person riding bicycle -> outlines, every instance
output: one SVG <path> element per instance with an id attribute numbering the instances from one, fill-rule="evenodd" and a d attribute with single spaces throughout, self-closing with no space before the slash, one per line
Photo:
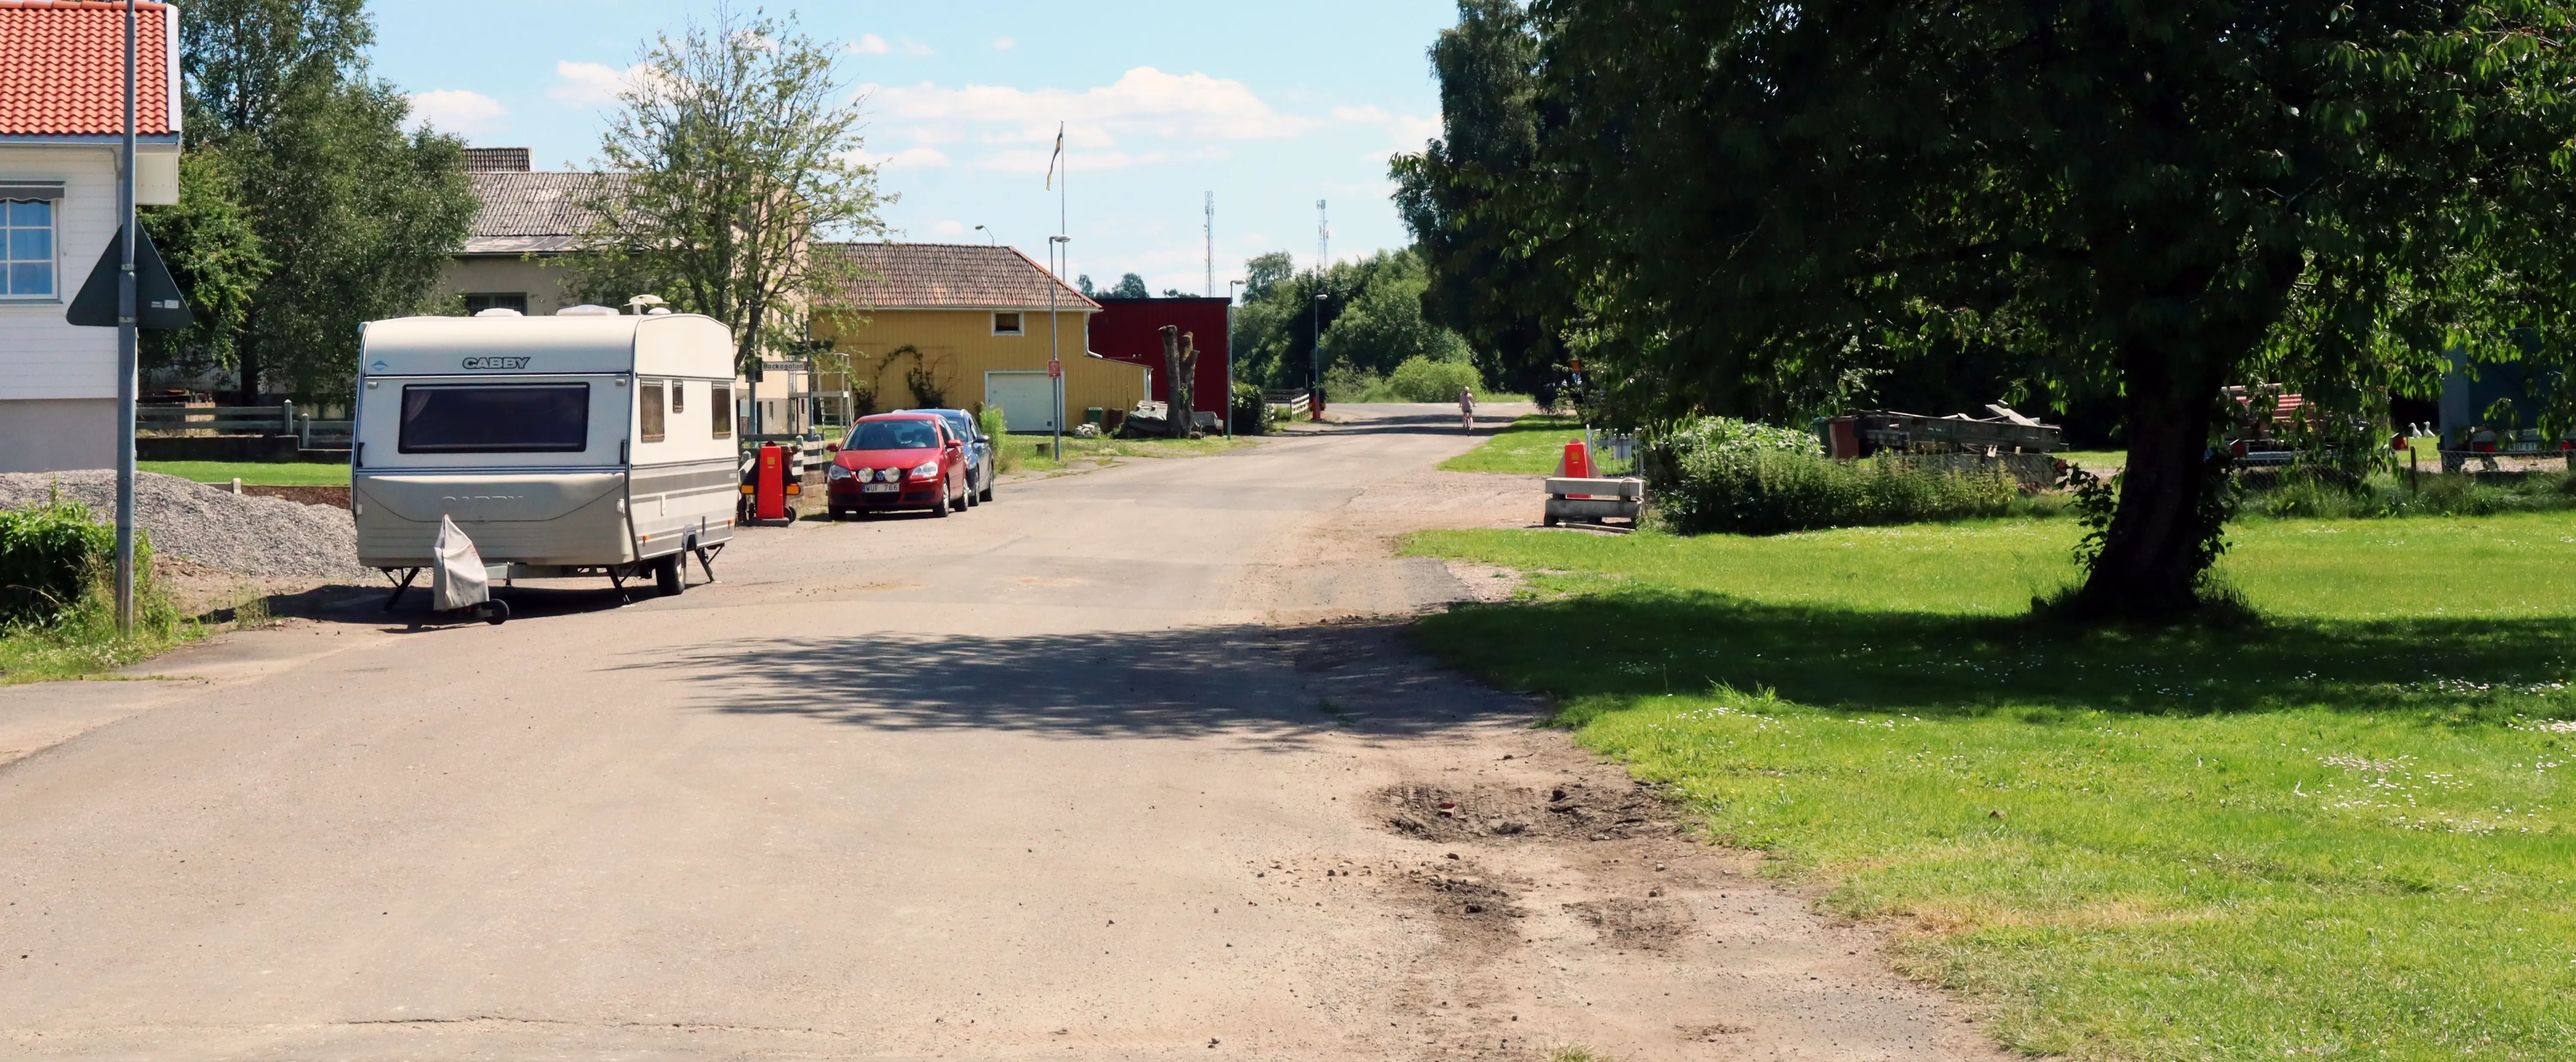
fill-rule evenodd
<path id="1" fill-rule="evenodd" d="M 1474 397 L 1471 388 L 1462 387 L 1458 397 L 1462 420 L 1462 427 L 1467 433 L 1472 433 L 1474 425 Z"/>

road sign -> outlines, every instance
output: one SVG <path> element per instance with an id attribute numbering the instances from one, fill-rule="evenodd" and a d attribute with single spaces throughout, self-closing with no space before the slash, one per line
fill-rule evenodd
<path id="1" fill-rule="evenodd" d="M 1062 363 L 1058 360 L 1051 360 L 1048 364 L 1048 372 L 1051 379 L 1061 379 L 1063 374 L 1062 369 Z"/>
<path id="2" fill-rule="evenodd" d="M 135 266 L 138 327 L 145 329 L 172 330 L 188 328 L 194 321 L 184 294 L 163 262 L 145 230 L 138 229 Z M 111 241 L 95 267 L 65 312 L 68 323 L 78 326 L 117 327 L 118 278 L 122 255 L 121 230 Z"/>

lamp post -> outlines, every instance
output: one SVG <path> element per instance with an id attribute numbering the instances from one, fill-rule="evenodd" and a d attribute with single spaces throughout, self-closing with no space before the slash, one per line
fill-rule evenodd
<path id="1" fill-rule="evenodd" d="M 999 245 L 996 235 L 985 225 L 979 224 L 973 227 L 973 231 L 986 231 L 988 238 L 988 244 L 995 246 Z"/>
<path id="2" fill-rule="evenodd" d="M 1323 418 L 1321 406 L 1322 402 L 1320 345 L 1321 339 L 1320 310 L 1329 295 L 1319 291 L 1314 297 L 1313 324 L 1313 335 L 1310 347 L 1310 419 L 1320 422 Z"/>
<path id="3" fill-rule="evenodd" d="M 1064 392 L 1060 350 L 1060 327 L 1057 308 L 1059 293 L 1062 289 L 1061 270 L 1056 263 L 1059 253 L 1069 259 L 1069 234 L 1049 236 L 1050 252 L 1050 358 L 1049 369 L 1053 407 L 1050 414 L 1053 437 L 1050 456 L 1059 463 L 1064 460 L 1061 448 L 1063 434 Z"/>
<path id="4" fill-rule="evenodd" d="M 1227 405 L 1225 417 L 1226 434 L 1229 439 L 1233 437 L 1232 424 L 1232 411 L 1234 375 L 1233 370 L 1231 344 L 1237 294 L 1236 289 L 1246 285 L 1246 280 L 1236 279 L 1228 281 L 1228 289 L 1224 343 L 1226 352 L 1226 397 Z M 1261 408 L 1262 414 L 1266 420 L 1266 403 Z"/>

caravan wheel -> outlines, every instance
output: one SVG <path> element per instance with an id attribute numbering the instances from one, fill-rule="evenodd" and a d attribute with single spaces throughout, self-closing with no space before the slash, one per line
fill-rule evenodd
<path id="1" fill-rule="evenodd" d="M 685 587 L 684 572 L 680 565 L 681 554 L 675 553 L 663 557 L 654 562 L 654 571 L 657 590 L 662 596 L 676 596 L 682 593 Z"/>

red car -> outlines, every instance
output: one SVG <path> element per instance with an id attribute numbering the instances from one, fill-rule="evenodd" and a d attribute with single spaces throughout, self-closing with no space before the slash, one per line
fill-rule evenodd
<path id="1" fill-rule="evenodd" d="M 905 509 L 929 509 L 938 517 L 968 508 L 974 496 L 967 488 L 967 461 L 964 443 L 938 415 L 929 413 L 891 413 L 866 416 L 854 424 L 828 473 L 828 513 L 837 520 L 845 513 L 867 513 Z"/>

